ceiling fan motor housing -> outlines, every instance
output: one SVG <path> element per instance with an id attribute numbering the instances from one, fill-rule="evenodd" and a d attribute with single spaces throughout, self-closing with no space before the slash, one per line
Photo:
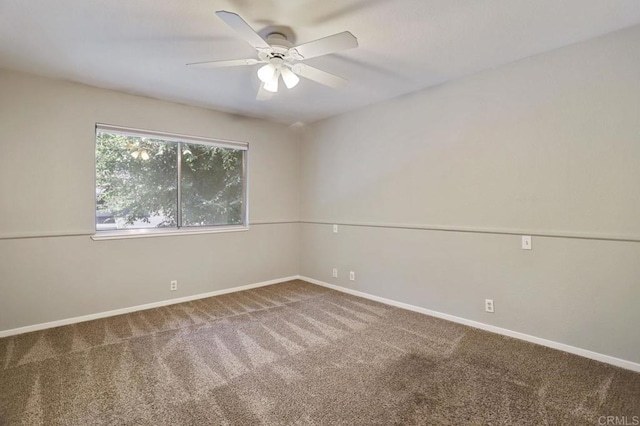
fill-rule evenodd
<path id="1" fill-rule="evenodd" d="M 275 48 L 280 48 L 285 50 L 285 51 L 294 46 L 292 44 L 283 33 L 274 32 L 269 34 L 266 41 L 270 45 Z"/>

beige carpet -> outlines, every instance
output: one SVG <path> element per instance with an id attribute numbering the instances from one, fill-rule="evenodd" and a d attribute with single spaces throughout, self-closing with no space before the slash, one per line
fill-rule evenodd
<path id="1" fill-rule="evenodd" d="M 640 375 L 590 360 L 339 293 L 300 281 L 296 281 L 207 299 L 0 339 L 0 424 L 91 425 L 313 424 L 359 424 L 363 425 L 418 424 L 533 424 L 598 424 L 600 416 L 640 416 Z"/>

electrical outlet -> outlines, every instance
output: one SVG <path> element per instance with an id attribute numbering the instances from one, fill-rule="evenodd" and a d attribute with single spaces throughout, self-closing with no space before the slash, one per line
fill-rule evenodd
<path id="1" fill-rule="evenodd" d="M 349 276 L 350 281 L 355 281 L 355 273 L 354 271 L 350 271 Z"/>
<path id="2" fill-rule="evenodd" d="M 338 272 L 337 268 L 333 268 L 332 274 L 333 278 L 338 278 Z"/>
<path id="3" fill-rule="evenodd" d="M 522 249 L 525 250 L 531 250 L 532 248 L 532 240 L 531 236 L 522 236 Z"/>
<path id="4" fill-rule="evenodd" d="M 494 313 L 494 303 L 493 299 L 485 299 L 485 311 L 489 313 Z"/>
<path id="5" fill-rule="evenodd" d="M 337 224 L 333 224 L 333 233 L 338 233 L 338 226 Z"/>
<path id="6" fill-rule="evenodd" d="M 170 291 L 176 291 L 178 286 L 178 281 L 176 280 L 172 280 L 170 283 Z"/>

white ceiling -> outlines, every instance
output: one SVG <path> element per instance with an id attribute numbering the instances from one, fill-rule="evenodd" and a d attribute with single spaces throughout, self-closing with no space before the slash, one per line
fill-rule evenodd
<path id="1" fill-rule="evenodd" d="M 269 119 L 285 123 L 310 122 L 453 79 L 640 23 L 640 0 L 264 0 L 54 0 L 0 0 L 0 67 L 75 81 L 91 85 Z M 334 55 L 311 59 L 308 63 L 349 79 L 347 87 L 335 90 L 305 79 L 293 90 L 281 90 L 272 100 L 260 102 L 255 100 L 258 83 L 254 67 L 215 69 L 195 69 L 184 66 L 189 62 L 256 57 L 255 51 L 213 14 L 217 9 L 237 12 L 258 31 L 269 25 L 291 26 L 299 44 L 349 29 L 358 39 L 361 47 Z"/>

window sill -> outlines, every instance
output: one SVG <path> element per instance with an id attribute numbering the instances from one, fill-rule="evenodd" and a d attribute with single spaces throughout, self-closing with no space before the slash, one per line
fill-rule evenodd
<path id="1" fill-rule="evenodd" d="M 95 241 L 126 239 L 139 238 L 162 237 L 203 234 L 220 233 L 248 231 L 250 226 L 238 225 L 239 226 L 208 227 L 188 229 L 183 228 L 179 229 L 145 229 L 127 230 L 105 231 L 99 231 L 90 238 Z"/>

